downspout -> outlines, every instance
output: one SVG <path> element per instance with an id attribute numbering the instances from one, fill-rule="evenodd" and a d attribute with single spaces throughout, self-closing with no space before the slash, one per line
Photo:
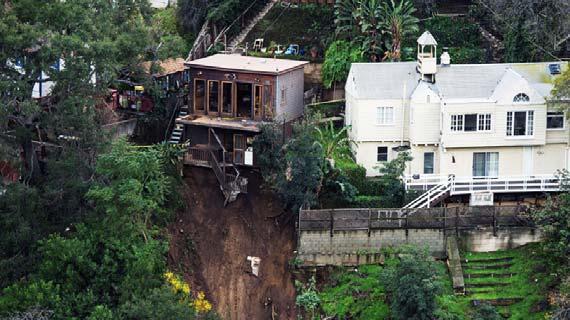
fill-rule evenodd
<path id="1" fill-rule="evenodd" d="M 406 97 L 407 85 L 405 81 L 403 83 L 402 108 L 401 114 L 402 118 L 402 124 L 401 135 L 400 146 L 403 146 L 404 139 L 404 135 L 405 129 L 404 131 L 405 121 L 405 101 Z"/>

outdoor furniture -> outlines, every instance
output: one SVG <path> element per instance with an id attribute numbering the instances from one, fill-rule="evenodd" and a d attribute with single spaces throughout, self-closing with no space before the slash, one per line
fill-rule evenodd
<path id="1" fill-rule="evenodd" d="M 259 38 L 254 40 L 254 44 L 252 49 L 255 51 L 261 51 L 263 46 L 264 39 L 263 38 Z"/>
<path id="2" fill-rule="evenodd" d="M 299 45 L 295 44 L 290 44 L 288 48 L 285 52 L 285 54 L 292 55 L 297 55 L 299 52 Z"/>

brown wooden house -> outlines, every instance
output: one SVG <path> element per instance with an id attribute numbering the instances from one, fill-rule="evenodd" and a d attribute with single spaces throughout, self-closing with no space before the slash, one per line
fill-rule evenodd
<path id="1" fill-rule="evenodd" d="M 303 67 L 307 62 L 290 60 L 219 54 L 188 62 L 190 82 L 188 115 L 177 119 L 176 123 L 184 125 L 182 141 L 189 141 L 190 147 L 185 163 L 209 166 L 210 157 L 209 153 L 213 150 L 220 162 L 233 165 L 254 165 L 254 151 L 252 147 L 253 137 L 260 132 L 261 122 L 277 121 L 287 123 L 303 115 Z"/>

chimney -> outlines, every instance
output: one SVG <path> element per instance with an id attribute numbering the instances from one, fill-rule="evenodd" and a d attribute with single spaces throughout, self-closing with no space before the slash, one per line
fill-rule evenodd
<path id="1" fill-rule="evenodd" d="M 447 67 L 450 66 L 451 62 L 451 60 L 450 56 L 448 52 L 448 48 L 446 47 L 444 47 L 443 50 L 443 52 L 440 59 L 441 63 L 441 64 L 443 67 Z"/>

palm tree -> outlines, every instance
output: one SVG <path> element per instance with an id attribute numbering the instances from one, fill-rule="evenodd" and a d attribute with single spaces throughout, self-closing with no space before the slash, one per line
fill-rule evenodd
<path id="1" fill-rule="evenodd" d="M 401 45 L 402 41 L 405 37 L 418 31 L 418 24 L 419 20 L 412 15 L 416 10 L 414 7 L 413 2 L 409 0 L 401 0 L 397 2 L 393 0 L 388 0 L 382 8 L 382 18 L 383 30 L 391 36 L 391 42 L 390 49 L 385 54 L 383 60 L 388 59 L 395 61 L 399 61 L 401 57 Z"/>
<path id="2" fill-rule="evenodd" d="M 352 42 L 361 44 L 362 52 L 369 56 L 371 61 L 377 61 L 379 56 L 383 52 L 381 51 L 383 30 L 382 29 L 382 5 L 384 0 L 337 0 L 335 7 L 335 22 L 337 34 L 353 41 Z"/>
<path id="3" fill-rule="evenodd" d="M 322 127 L 318 126 L 315 127 L 317 143 L 321 146 L 326 160 L 330 161 L 334 158 L 344 158 L 349 157 L 351 146 L 354 142 L 348 138 L 347 133 L 349 126 L 345 126 L 339 130 L 336 130 L 332 120 L 322 119 L 327 122 Z"/>

